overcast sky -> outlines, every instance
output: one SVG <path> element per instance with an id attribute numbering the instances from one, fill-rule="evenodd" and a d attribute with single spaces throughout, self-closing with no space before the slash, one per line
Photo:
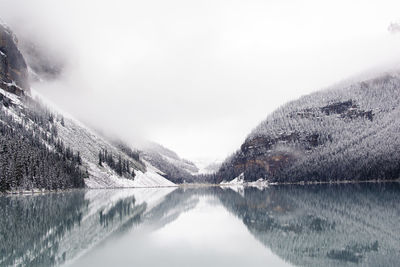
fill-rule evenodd
<path id="1" fill-rule="evenodd" d="M 33 85 L 37 90 L 77 118 L 133 142 L 137 136 L 144 136 L 174 150 L 180 155 L 189 159 L 204 158 L 223 158 L 238 148 L 248 133 L 273 110 L 288 101 L 374 67 L 396 62 L 400 56 L 400 35 L 389 33 L 388 26 L 400 18 L 400 0 L 347 1 L 293 0 L 152 0 L 138 1 L 112 0 L 0 0 L 0 16 L 20 34 L 34 35 L 41 43 L 67 61 L 63 76 L 59 81 Z"/>

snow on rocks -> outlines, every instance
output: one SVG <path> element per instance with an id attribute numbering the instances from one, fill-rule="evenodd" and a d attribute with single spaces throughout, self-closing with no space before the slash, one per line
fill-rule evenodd
<path id="1" fill-rule="evenodd" d="M 241 173 L 241 174 L 232 180 L 227 182 L 228 181 L 224 181 L 220 183 L 220 185 L 227 186 L 243 186 L 256 187 L 261 188 L 270 186 L 268 180 L 265 180 L 261 178 L 256 181 L 250 182 L 246 182 L 244 179 L 244 173 Z"/>

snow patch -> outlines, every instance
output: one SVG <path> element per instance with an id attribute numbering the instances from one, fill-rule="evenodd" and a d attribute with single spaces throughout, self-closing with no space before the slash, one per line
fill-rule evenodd
<path id="1" fill-rule="evenodd" d="M 244 173 L 241 173 L 241 174 L 232 180 L 227 182 L 228 181 L 223 181 L 219 184 L 221 185 L 228 186 L 241 186 L 256 187 L 261 189 L 265 187 L 267 187 L 271 184 L 266 180 L 261 178 L 256 181 L 250 182 L 246 182 L 244 179 Z"/>
<path id="2" fill-rule="evenodd" d="M 2 94 L 11 100 L 13 104 L 21 106 L 20 105 L 22 104 L 19 96 L 16 95 L 8 92 L 0 88 L 0 94 Z M 14 84 L 15 86 L 15 82 L 11 83 L 6 83 L 2 82 L 8 86 L 12 86 Z"/>
<path id="3" fill-rule="evenodd" d="M 227 182 L 228 181 L 223 181 L 219 184 L 224 185 L 243 185 L 245 183 L 244 180 L 244 173 L 241 173 L 241 174 L 232 180 Z"/>

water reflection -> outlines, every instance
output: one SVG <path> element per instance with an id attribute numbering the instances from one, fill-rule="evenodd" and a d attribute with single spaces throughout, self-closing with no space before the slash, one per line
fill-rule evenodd
<path id="1" fill-rule="evenodd" d="M 255 237 L 276 254 L 295 265 L 329 266 L 346 265 L 397 266 L 400 261 L 400 228 L 399 221 L 400 209 L 398 205 L 400 189 L 398 184 L 364 184 L 362 185 L 306 186 L 276 187 L 261 191 L 253 188 L 244 189 L 244 197 L 234 193 L 220 195 L 221 202 L 232 212 L 237 214 Z"/>
<path id="2" fill-rule="evenodd" d="M 395 184 L 384 184 L 293 186 L 276 186 L 264 189 L 227 187 L 101 190 L 78 191 L 30 196 L 0 196 L 0 266 L 17 265 L 42 266 L 59 265 L 65 262 L 72 265 L 102 264 L 107 257 L 124 258 L 127 266 L 134 262 L 149 266 L 157 264 L 152 256 L 157 247 L 147 240 L 168 236 L 164 232 L 173 231 L 172 235 L 185 236 L 189 239 L 202 239 L 198 236 L 186 233 L 205 230 L 221 240 L 209 243 L 207 250 L 199 246 L 179 247 L 180 253 L 187 256 L 178 262 L 172 250 L 165 254 L 163 260 L 169 257 L 177 264 L 188 263 L 206 258 L 213 258 L 206 264 L 218 266 L 224 265 L 229 261 L 217 261 L 218 257 L 232 257 L 232 262 L 254 265 L 250 258 L 256 258 L 262 266 L 270 258 L 278 265 L 321 266 L 353 265 L 372 266 L 398 266 L 400 259 L 400 233 L 399 216 L 400 186 Z M 234 235 L 217 236 L 216 234 L 228 228 L 248 235 L 245 239 Z M 222 253 L 221 244 L 231 249 L 230 254 Z M 252 242 L 262 244 L 260 249 Z M 213 225 L 206 225 L 206 221 L 212 221 Z M 214 220 L 218 215 L 223 219 Z"/>
<path id="3" fill-rule="evenodd" d="M 20 196 L 0 197 L 0 266 L 18 265 L 29 266 L 48 266 L 61 263 L 66 260 L 66 253 L 59 243 L 63 236 L 73 228 L 79 225 L 82 219 L 83 214 L 87 212 L 88 200 L 84 198 L 84 191 L 77 191 L 69 193 L 40 195 L 34 196 Z"/>

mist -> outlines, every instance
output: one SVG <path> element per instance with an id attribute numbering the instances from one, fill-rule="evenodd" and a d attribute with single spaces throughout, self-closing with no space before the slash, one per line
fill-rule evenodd
<path id="1" fill-rule="evenodd" d="M 372 69 L 381 71 L 397 65 L 400 59 L 400 35 L 388 27 L 400 18 L 400 1 L 332 1 L 328 3 L 316 0 L 302 1 L 233 1 L 225 0 L 203 1 L 159 0 L 142 1 L 12 0 L 0 0 L 0 16 L 19 36 L 29 38 L 49 51 L 57 62 L 63 62 L 61 74 L 55 79 L 34 83 L 32 87 L 71 115 L 95 128 L 120 137 L 133 144 L 141 138 L 155 141 L 177 152 L 180 156 L 193 160 L 201 158 L 222 159 L 237 149 L 252 129 L 271 112 L 288 101 Z"/>

